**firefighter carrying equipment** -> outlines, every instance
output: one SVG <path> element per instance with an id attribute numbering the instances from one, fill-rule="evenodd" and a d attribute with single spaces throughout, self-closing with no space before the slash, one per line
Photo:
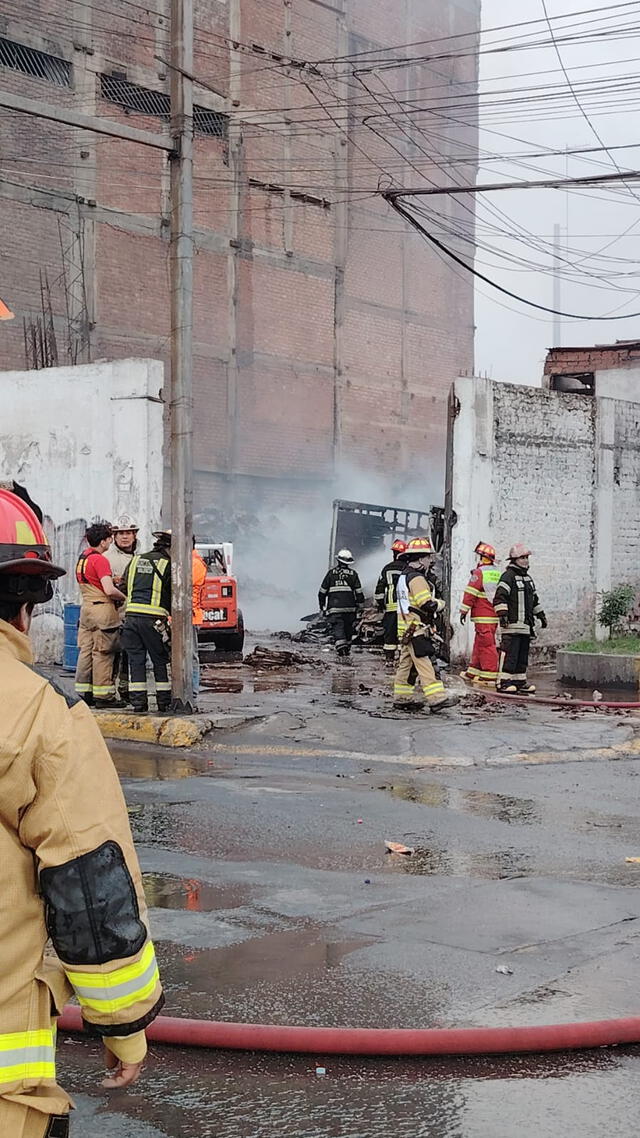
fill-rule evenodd
<path id="1" fill-rule="evenodd" d="M 412 702 L 415 691 L 416 680 L 411 677 L 416 674 L 421 683 L 426 701 L 431 708 L 450 706 L 455 702 L 448 698 L 443 682 L 437 678 L 432 661 L 436 656 L 433 625 L 433 617 L 445 607 L 443 600 L 436 598 L 430 584 L 422 571 L 406 568 L 400 576 L 397 585 L 397 630 L 400 647 L 400 657 L 394 678 L 393 693 L 394 704 L 401 705 Z M 429 543 L 428 539 L 415 539 Z M 412 557 L 421 555 L 413 552 Z"/>
<path id="2" fill-rule="evenodd" d="M 499 620 L 492 603 L 502 572 L 491 564 L 481 564 L 474 569 L 464 592 L 460 610 L 462 619 L 469 613 L 475 628 L 475 634 L 471 660 L 464 677 L 476 682 L 495 683 L 498 677 L 498 654 L 496 644 L 496 633 Z"/>
<path id="3" fill-rule="evenodd" d="M 64 576 L 65 570 L 52 563 L 51 550 L 42 526 L 35 512 L 22 498 L 5 488 L 0 488 L 0 599 L 20 603 L 43 603 L 51 599 L 53 592 L 50 580 Z"/>
<path id="4" fill-rule="evenodd" d="M 97 550 L 87 548 L 79 558 L 76 568 L 76 578 L 79 584 L 82 602 L 78 634 L 79 653 L 76 667 L 75 688 L 77 694 L 87 701 L 99 704 L 112 703 L 116 696 L 115 682 L 116 658 L 120 648 L 121 617 L 111 597 L 107 596 L 101 586 L 91 583 L 87 572 L 95 559 L 100 559 L 98 575 L 102 568 L 102 562 L 106 560 Z"/>
<path id="5" fill-rule="evenodd" d="M 48 1117 L 68 1112 L 71 1100 L 55 1079 L 55 1017 L 74 991 L 87 1026 L 93 1033 L 109 1038 L 112 1049 L 145 1046 L 139 1033 L 158 1015 L 163 1003 L 153 945 L 148 935 L 145 896 L 118 776 L 94 718 L 81 700 L 65 695 L 34 669 L 29 639 L 10 624 L 0 620 L 0 683 L 3 694 L 3 713 L 0 724 L 0 750 L 6 758 L 0 773 L 0 891 L 4 901 L 0 911 L 0 949 L 3 965 L 0 975 L 0 1134 L 14 1134 L 4 1119 L 15 1120 L 15 1103 L 42 1115 L 42 1135 Z M 44 955 L 48 937 L 52 940 L 57 957 Z"/>

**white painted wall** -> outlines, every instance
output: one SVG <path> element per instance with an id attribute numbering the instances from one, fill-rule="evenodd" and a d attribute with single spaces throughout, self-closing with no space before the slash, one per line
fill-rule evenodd
<path id="1" fill-rule="evenodd" d="M 640 368 L 603 369 L 595 372 L 595 389 L 596 397 L 601 399 L 606 398 L 630 401 L 636 403 L 640 402 Z"/>
<path id="2" fill-rule="evenodd" d="M 558 646 L 584 635 L 607 635 L 595 622 L 600 593 L 622 582 L 640 587 L 640 401 L 569 394 L 465 377 L 454 384 L 459 410 L 454 424 L 452 502 L 458 521 L 451 534 L 453 654 L 460 658 L 468 653 L 473 630 L 460 628 L 457 617 L 460 599 L 474 560 L 473 550 L 479 539 L 495 545 L 503 567 L 511 544 L 522 540 L 532 548 L 531 571 L 549 620 L 550 629 L 539 633 L 539 645 Z M 607 390 L 631 392 L 628 369 L 613 381 Z"/>
<path id="3" fill-rule="evenodd" d="M 86 523 L 97 518 L 112 520 L 122 511 L 138 517 L 143 545 L 160 520 L 162 497 L 163 404 L 159 396 L 163 385 L 163 364 L 156 360 L 133 359 L 35 371 L 0 373 L 0 480 L 14 479 L 24 485 L 54 526 L 49 536 L 60 562 L 69 572 L 61 582 L 61 593 L 70 599 L 76 597 L 72 570 Z"/>

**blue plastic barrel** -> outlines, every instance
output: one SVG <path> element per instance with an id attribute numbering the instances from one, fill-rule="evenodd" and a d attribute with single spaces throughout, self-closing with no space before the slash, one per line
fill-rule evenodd
<path id="1" fill-rule="evenodd" d="M 63 666 L 65 670 L 75 672 L 79 651 L 77 642 L 78 638 L 78 629 L 81 609 L 79 604 L 66 603 L 64 607 L 64 633 Z"/>

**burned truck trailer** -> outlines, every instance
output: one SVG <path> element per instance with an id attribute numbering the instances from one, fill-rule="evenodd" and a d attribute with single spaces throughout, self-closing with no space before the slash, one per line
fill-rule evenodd
<path id="1" fill-rule="evenodd" d="M 334 500 L 329 557 L 329 566 L 333 565 L 337 551 L 345 546 L 351 550 L 356 560 L 378 553 L 383 556 L 390 543 L 396 539 L 408 541 L 415 536 L 429 536 L 436 552 L 440 553 L 444 543 L 444 507 L 430 506 L 423 510 L 414 510 L 401 507 L 369 504 L 344 500 Z"/>

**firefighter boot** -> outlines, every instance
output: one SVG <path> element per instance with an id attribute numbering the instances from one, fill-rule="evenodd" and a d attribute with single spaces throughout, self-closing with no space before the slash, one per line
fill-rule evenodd
<path id="1" fill-rule="evenodd" d="M 440 711 L 452 708 L 459 703 L 459 696 L 451 694 L 447 695 L 446 699 L 436 704 L 429 705 L 429 709 L 431 713 L 439 713 Z"/>

